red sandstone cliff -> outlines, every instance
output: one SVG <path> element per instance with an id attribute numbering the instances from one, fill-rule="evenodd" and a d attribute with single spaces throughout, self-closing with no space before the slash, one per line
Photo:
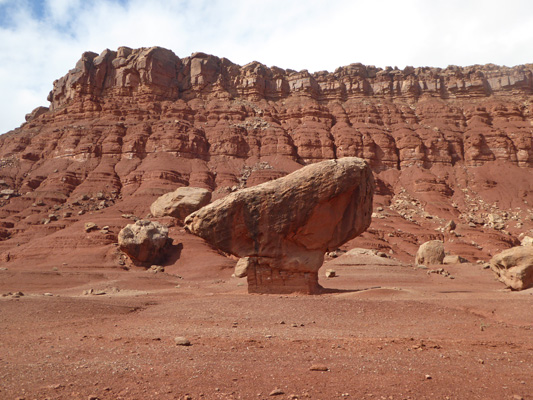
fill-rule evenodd
<path id="1" fill-rule="evenodd" d="M 0 137 L 0 251 L 5 262 L 18 263 L 30 259 L 49 264 L 64 257 L 72 264 L 113 265 L 121 259 L 113 246 L 124 213 L 145 217 L 150 203 L 159 195 L 184 185 L 205 187 L 218 198 L 233 190 L 285 175 L 305 164 L 331 158 L 358 156 L 367 160 L 377 175 L 376 213 L 370 231 L 350 245 L 377 247 L 409 260 L 421 241 L 436 238 L 443 238 L 450 250 L 472 259 L 486 258 L 494 252 L 517 243 L 517 238 L 532 228 L 533 168 L 533 64 L 510 68 L 490 65 L 468 67 L 384 69 L 355 64 L 340 68 L 333 73 L 284 70 L 254 62 L 241 67 L 226 59 L 200 53 L 181 59 L 171 51 L 157 47 L 133 50 L 125 47 L 100 54 L 84 53 L 74 69 L 56 82 L 49 96 L 50 109 L 39 108 L 27 116 L 26 124 Z M 86 234 L 82 222 L 91 220 L 110 226 L 109 233 Z M 452 233 L 444 231 L 444 225 L 452 217 L 460 226 Z M 180 241 L 187 235 L 175 229 Z M 189 257 L 185 246 L 182 261 Z"/>

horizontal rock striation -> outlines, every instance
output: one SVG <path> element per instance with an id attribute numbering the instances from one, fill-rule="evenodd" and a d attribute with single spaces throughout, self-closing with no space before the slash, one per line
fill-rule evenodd
<path id="1" fill-rule="evenodd" d="M 75 239 L 62 232 L 89 213 L 108 213 L 119 219 L 122 214 L 145 218 L 154 199 L 185 185 L 208 189 L 215 200 L 233 192 L 287 175 L 307 164 L 345 157 L 360 157 L 368 163 L 376 176 L 376 199 L 384 211 L 377 212 L 372 226 L 362 237 L 358 247 L 377 245 L 382 251 L 408 249 L 405 259 L 412 259 L 422 241 L 443 240 L 440 230 L 449 219 L 455 219 L 468 237 L 450 237 L 472 260 L 517 243 L 519 234 L 530 229 L 529 211 L 533 196 L 529 170 L 533 165 L 533 63 L 511 68 L 484 64 L 469 67 L 384 69 L 354 63 L 331 72 L 289 71 L 255 62 L 240 66 L 226 59 L 198 52 L 182 59 L 169 50 L 157 47 L 136 49 L 121 47 L 116 51 L 106 50 L 100 54 L 86 52 L 71 71 L 55 82 L 49 96 L 50 105 L 28 113 L 26 124 L 0 137 L 0 257 L 15 259 L 35 237 L 61 237 L 65 244 Z M 114 239 L 91 235 L 104 247 Z M 399 231 L 394 229 L 401 223 L 408 224 Z M 399 217 L 392 228 L 387 223 Z M 489 230 L 491 234 L 479 233 L 481 228 Z"/>

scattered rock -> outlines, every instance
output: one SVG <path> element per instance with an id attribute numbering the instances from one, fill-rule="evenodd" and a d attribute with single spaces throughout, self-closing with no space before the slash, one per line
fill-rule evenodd
<path id="1" fill-rule="evenodd" d="M 327 269 L 325 273 L 325 275 L 327 278 L 331 278 L 336 277 L 336 271 L 333 269 Z"/>
<path id="2" fill-rule="evenodd" d="M 503 251 L 492 258 L 490 262 L 490 267 L 497 276 L 500 281 L 513 290 L 522 290 L 533 287 L 533 246 L 518 246 Z"/>
<path id="3" fill-rule="evenodd" d="M 191 346 L 191 343 L 187 338 L 183 337 L 175 337 L 174 340 L 176 345 L 179 346 Z"/>
<path id="4" fill-rule="evenodd" d="M 442 263 L 445 264 L 455 264 L 468 263 L 469 261 L 462 257 L 457 255 L 446 255 L 444 258 Z"/>
<path id="5" fill-rule="evenodd" d="M 354 157 L 325 161 L 309 165 L 279 179 L 237 191 L 204 207 L 188 216 L 185 221 L 186 229 L 226 252 L 242 257 L 248 257 L 247 275 L 249 293 L 290 293 L 294 292 L 317 293 L 320 289 L 318 282 L 318 270 L 323 263 L 324 255 L 329 249 L 334 249 L 365 231 L 371 221 L 373 189 L 374 185 L 371 170 L 363 160 Z"/>
<path id="6" fill-rule="evenodd" d="M 92 222 L 86 222 L 84 226 L 85 231 L 88 232 L 98 229 L 98 227 L 96 223 Z"/>
<path id="7" fill-rule="evenodd" d="M 269 396 L 276 396 L 285 394 L 285 392 L 283 390 L 279 389 L 274 389 L 274 390 L 270 392 Z"/>
<path id="8" fill-rule="evenodd" d="M 424 243 L 420 246 L 415 258 L 415 264 L 431 265 L 434 264 L 442 264 L 445 256 L 444 247 L 443 242 L 439 240 L 433 240 Z"/>
<path id="9" fill-rule="evenodd" d="M 247 276 L 247 271 L 250 264 L 250 258 L 248 257 L 244 257 L 239 259 L 235 267 L 234 275 L 238 278 L 242 278 Z"/>
<path id="10" fill-rule="evenodd" d="M 445 277 L 449 277 L 452 279 L 454 279 L 454 277 L 447 271 L 442 268 L 438 268 L 440 269 L 436 269 L 428 270 L 427 272 L 428 276 L 430 274 L 436 274 L 441 275 Z"/>
<path id="11" fill-rule="evenodd" d="M 456 229 L 456 225 L 455 221 L 451 220 L 445 225 L 444 230 L 450 232 L 455 230 Z"/>
<path id="12" fill-rule="evenodd" d="M 314 364 L 308 369 L 311 371 L 320 371 L 325 372 L 329 371 L 329 369 L 326 365 L 320 364 Z"/>
<path id="13" fill-rule="evenodd" d="M 159 217 L 170 216 L 183 221 L 188 215 L 206 205 L 211 201 L 211 192 L 206 189 L 194 187 L 180 187 L 174 191 L 163 195 L 153 202 L 150 207 L 150 211 L 153 217 Z"/>
<path id="14" fill-rule="evenodd" d="M 119 249 L 125 253 L 135 262 L 143 264 L 148 263 L 152 264 L 156 263 L 164 258 L 164 252 L 165 248 L 170 242 L 168 235 L 168 229 L 159 223 L 154 221 L 142 220 L 138 220 L 133 224 L 129 224 L 120 231 L 118 238 Z"/>
<path id="15" fill-rule="evenodd" d="M 148 268 L 147 272 L 154 273 L 160 273 L 165 271 L 165 268 L 163 266 L 157 265 L 153 265 L 149 268 Z"/>

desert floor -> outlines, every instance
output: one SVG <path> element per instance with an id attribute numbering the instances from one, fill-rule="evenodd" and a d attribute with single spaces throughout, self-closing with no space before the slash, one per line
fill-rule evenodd
<path id="1" fill-rule="evenodd" d="M 0 371 L 0 399 L 371 399 L 533 399 L 533 289 L 513 293 L 495 280 L 492 272 L 476 264 L 444 266 L 454 279 L 407 265 L 345 265 L 331 262 L 339 277 L 325 279 L 326 264 L 320 272 L 322 286 L 333 289 L 321 295 L 247 295 L 246 280 L 234 278 L 230 269 L 221 270 L 204 280 L 186 270 L 180 276 L 139 270 L 80 269 L 61 267 L 46 271 L 31 268 L 0 271 Z M 177 346 L 174 339 L 181 336 L 190 340 L 191 346 Z M 19 297 L 7 294 L 18 291 L 25 295 Z M 95 294 L 83 294 L 91 288 Z"/>

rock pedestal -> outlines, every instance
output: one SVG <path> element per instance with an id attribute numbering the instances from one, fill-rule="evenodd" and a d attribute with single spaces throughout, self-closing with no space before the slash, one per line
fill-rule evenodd
<path id="1" fill-rule="evenodd" d="M 247 259 L 239 263 L 238 276 L 248 276 L 249 293 L 290 293 L 294 292 L 319 293 L 318 271 L 323 262 L 325 252 L 333 250 L 365 231 L 370 224 L 374 183 L 372 173 L 367 163 L 357 157 L 330 160 L 310 165 L 279 179 L 235 192 L 189 215 L 185 221 L 185 228 L 224 251 Z"/>
<path id="2" fill-rule="evenodd" d="M 272 268 L 267 264 L 257 265 L 249 269 L 247 277 L 248 289 L 248 293 L 275 294 L 287 294 L 297 292 L 311 294 L 316 294 L 320 292 L 321 288 L 318 282 L 318 274 L 312 272 L 294 271 L 287 271 L 280 269 Z"/>

